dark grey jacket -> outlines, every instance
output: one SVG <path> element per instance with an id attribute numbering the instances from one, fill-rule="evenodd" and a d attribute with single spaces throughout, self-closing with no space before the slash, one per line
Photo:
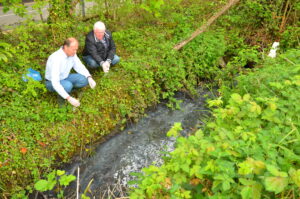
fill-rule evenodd
<path id="1" fill-rule="evenodd" d="M 102 61 L 106 61 L 108 59 L 113 60 L 113 58 L 116 53 L 116 47 L 112 37 L 112 35 L 110 31 L 106 30 L 104 36 L 106 40 L 108 43 L 108 48 L 106 49 L 101 41 L 96 41 L 94 34 L 94 31 L 89 32 L 86 37 L 84 50 L 83 51 L 83 56 L 85 56 L 89 55 L 100 64 Z"/>

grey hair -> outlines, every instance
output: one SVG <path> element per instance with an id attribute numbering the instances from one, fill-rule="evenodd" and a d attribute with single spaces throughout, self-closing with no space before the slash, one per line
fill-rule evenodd
<path id="1" fill-rule="evenodd" d="M 95 29 L 102 30 L 106 30 L 105 24 L 103 22 L 99 21 L 94 24 L 94 28 L 92 29 L 97 30 Z"/>

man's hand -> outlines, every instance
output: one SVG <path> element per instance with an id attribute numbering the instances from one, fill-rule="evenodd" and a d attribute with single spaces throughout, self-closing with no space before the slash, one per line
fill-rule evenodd
<path id="1" fill-rule="evenodd" d="M 92 89 L 94 89 L 96 85 L 96 83 L 93 79 L 92 77 L 88 77 L 88 81 L 89 85 Z"/>
<path id="2" fill-rule="evenodd" d="M 105 61 L 107 64 L 108 68 L 110 68 L 111 62 L 107 60 Z"/>
<path id="3" fill-rule="evenodd" d="M 106 61 L 102 63 L 102 67 L 105 74 L 106 73 L 108 72 L 110 67 L 110 63 L 107 61 Z"/>
<path id="4" fill-rule="evenodd" d="M 79 107 L 80 105 L 80 104 L 79 100 L 76 99 L 70 96 L 69 96 L 65 99 L 67 99 L 69 103 L 75 107 Z"/>

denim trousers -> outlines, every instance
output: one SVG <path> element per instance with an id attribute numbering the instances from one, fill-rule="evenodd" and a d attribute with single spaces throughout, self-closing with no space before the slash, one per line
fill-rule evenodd
<path id="1" fill-rule="evenodd" d="M 88 83 L 88 81 L 86 77 L 80 74 L 77 73 L 73 74 L 75 73 L 71 74 L 65 79 L 60 81 L 61 86 L 62 85 L 66 92 L 70 94 L 73 88 L 80 88 L 85 87 Z M 51 81 L 46 81 L 46 88 L 50 91 L 55 91 L 52 85 Z"/>
<path id="2" fill-rule="evenodd" d="M 96 68 L 100 67 L 100 65 L 97 61 L 92 58 L 92 56 L 88 55 L 87 56 L 83 56 L 83 59 L 85 63 L 86 63 L 88 67 L 92 69 L 96 69 Z M 111 63 L 113 65 L 117 64 L 120 60 L 120 57 L 116 55 L 114 55 L 114 57 Z"/>

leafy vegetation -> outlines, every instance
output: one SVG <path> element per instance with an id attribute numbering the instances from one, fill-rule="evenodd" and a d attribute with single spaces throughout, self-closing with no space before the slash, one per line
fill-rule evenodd
<path id="1" fill-rule="evenodd" d="M 205 130 L 198 130 L 194 135 L 187 138 L 181 137 L 177 138 L 177 146 L 175 150 L 165 157 L 165 163 L 160 167 L 152 166 L 143 169 L 144 174 L 138 182 L 138 189 L 134 189 L 129 198 L 241 198 L 245 199 L 256 198 L 298 198 L 300 194 L 299 189 L 300 172 L 299 167 L 300 160 L 299 145 L 299 129 L 300 125 L 299 114 L 299 106 L 295 102 L 299 97 L 300 86 L 299 82 L 300 60 L 300 50 L 292 50 L 274 60 L 266 60 L 262 69 L 237 77 L 238 85 L 230 90 L 227 86 L 221 89 L 224 99 L 219 98 L 208 102 L 211 107 L 216 107 L 213 112 L 214 120 L 208 122 Z M 176 132 L 180 130 L 178 123 L 167 135 L 178 136 Z"/>
<path id="2" fill-rule="evenodd" d="M 76 179 L 76 177 L 72 175 L 67 175 L 66 176 L 65 171 L 59 170 L 55 170 L 53 171 L 47 175 L 47 180 L 42 179 L 42 180 L 37 181 L 34 186 L 35 189 L 42 192 L 46 191 L 50 191 L 54 189 L 55 186 L 57 186 L 58 192 L 59 192 L 57 196 L 58 198 L 62 198 L 64 197 L 64 193 L 63 188 L 64 187 L 68 186 L 70 183 Z"/>
<path id="3" fill-rule="evenodd" d="M 74 154 L 88 155 L 90 151 L 86 146 L 108 134 L 112 129 L 124 127 L 127 120 L 137 120 L 150 105 L 154 105 L 161 99 L 168 99 L 171 107 L 177 105 L 172 95 L 179 90 L 187 90 L 193 93 L 194 87 L 205 82 L 215 85 L 225 85 L 221 92 L 223 96 L 224 104 L 230 104 L 237 109 L 245 108 L 245 113 L 255 102 L 265 114 L 274 114 L 268 113 L 267 102 L 257 101 L 254 92 L 245 98 L 245 93 L 240 94 L 243 103 L 240 104 L 231 99 L 231 86 L 235 84 L 234 77 L 239 73 L 246 72 L 244 67 L 251 63 L 260 63 L 261 56 L 259 52 L 269 45 L 273 39 L 282 38 L 283 44 L 282 50 L 295 48 L 299 43 L 298 13 L 300 4 L 292 1 L 275 1 L 270 4 L 268 1 L 248 1 L 242 2 L 219 20 L 209 31 L 200 35 L 194 40 L 186 45 L 180 52 L 172 50 L 174 45 L 185 38 L 221 7 L 226 1 L 167 0 L 127 1 L 112 0 L 114 1 L 96 1 L 99 5 L 99 10 L 94 10 L 95 14 L 89 19 L 82 19 L 71 12 L 76 1 L 65 1 L 73 4 L 70 8 L 60 1 L 49 1 L 52 8 L 48 22 L 36 22 L 28 21 L 8 33 L 1 33 L 0 54 L 0 103 L 1 107 L 0 118 L 0 191 L 1 197 L 25 197 L 34 191 L 34 184 L 52 173 L 53 168 L 57 168 L 61 163 L 69 161 Z M 89 31 L 96 20 L 103 20 L 113 32 L 114 39 L 117 44 L 117 52 L 123 59 L 106 77 L 101 71 L 93 71 L 93 76 L 97 82 L 97 88 L 93 90 L 87 88 L 74 94 L 81 100 L 82 107 L 73 111 L 69 105 L 59 110 L 56 101 L 56 95 L 47 92 L 42 82 L 30 81 L 24 82 L 21 77 L 30 68 L 38 70 L 43 74 L 47 57 L 59 47 L 66 37 L 75 36 L 80 42 L 79 54 L 83 47 L 85 34 Z M 266 165 L 276 166 L 279 172 L 291 172 L 280 164 L 265 162 L 257 157 L 248 160 L 244 156 L 232 158 L 229 161 L 250 161 L 252 165 L 261 160 Z M 1 1 L 6 9 L 14 9 L 17 14 L 26 15 L 26 10 L 20 7 L 19 0 Z M 214 175 L 212 170 L 208 168 L 207 180 L 200 183 L 195 179 L 194 185 L 207 184 L 203 187 L 211 192 L 211 184 Z M 272 8 L 277 8 L 277 15 L 285 16 L 285 20 L 272 21 Z M 252 117 L 266 125 L 268 120 L 258 112 L 254 112 Z M 225 189 L 230 190 L 239 185 L 226 178 Z M 252 125 L 245 141 L 254 139 L 252 135 L 259 132 Z M 227 64 L 225 68 L 219 67 L 219 60 L 223 56 Z M 258 34 L 252 35 L 253 30 L 266 30 L 264 36 Z M 220 179 L 216 190 L 222 190 L 224 179 Z M 282 58 L 283 63 L 288 64 L 287 59 L 296 64 L 292 57 Z M 231 119 L 228 125 L 229 130 L 238 122 Z M 47 1 L 36 1 L 37 10 Z M 271 173 L 269 177 L 278 177 L 285 178 L 285 174 L 276 175 Z M 282 142 L 297 132 L 285 131 L 288 136 Z M 184 188 L 179 182 L 174 191 Z M 246 180 L 262 183 L 255 180 L 246 176 Z M 212 142 L 213 136 L 204 136 Z M 271 190 L 274 185 L 269 184 L 267 190 Z M 143 187 L 135 192 L 141 194 Z M 151 194 L 160 194 L 153 189 Z M 245 89 L 251 90 L 245 82 Z M 287 187 L 294 186 L 289 181 Z M 184 193 L 181 197 L 187 197 L 188 193 Z M 235 150 L 241 150 L 237 144 Z M 235 180 L 239 178 L 235 176 L 230 177 Z M 251 7 L 255 12 L 248 12 Z M 177 173 L 178 179 L 183 174 Z M 245 186 L 253 187 L 251 183 Z M 288 12 L 284 12 L 286 5 Z M 252 90 L 258 88 L 253 85 Z M 295 173 L 299 169 L 295 166 Z M 236 119 L 241 122 L 243 118 Z M 195 134 L 201 136 L 201 132 Z M 284 187 L 284 193 L 288 189 Z"/>

